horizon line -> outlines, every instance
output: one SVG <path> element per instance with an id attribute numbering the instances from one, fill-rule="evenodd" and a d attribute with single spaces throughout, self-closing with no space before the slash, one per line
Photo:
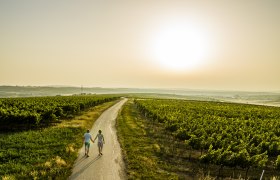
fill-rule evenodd
<path id="1" fill-rule="evenodd" d="M 86 86 L 80 85 L 82 86 L 68 85 L 0 85 L 0 87 L 34 87 L 34 88 L 38 87 L 42 87 L 61 88 L 91 88 L 110 89 L 130 89 L 149 90 L 168 90 L 173 91 L 171 90 L 178 91 L 204 91 L 219 92 L 223 91 L 224 92 L 249 92 L 270 93 L 280 93 L 280 90 L 273 90 L 269 91 L 259 90 L 247 90 L 221 89 L 211 89 L 203 88 L 205 89 L 197 88 L 180 88 L 158 87 L 111 87 L 93 86 Z"/>

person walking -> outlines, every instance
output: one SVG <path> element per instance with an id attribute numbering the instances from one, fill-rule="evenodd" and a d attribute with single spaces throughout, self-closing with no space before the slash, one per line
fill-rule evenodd
<path id="1" fill-rule="evenodd" d="M 99 132 L 96 136 L 93 142 L 98 138 L 98 145 L 99 155 L 104 155 L 102 154 L 103 144 L 105 144 L 105 140 L 101 130 L 99 130 Z"/>
<path id="2" fill-rule="evenodd" d="M 85 156 L 89 157 L 89 153 L 90 143 L 91 140 L 94 144 L 94 140 L 93 142 L 92 137 L 90 133 L 90 132 L 89 128 L 86 133 L 84 135 L 85 151 Z"/>

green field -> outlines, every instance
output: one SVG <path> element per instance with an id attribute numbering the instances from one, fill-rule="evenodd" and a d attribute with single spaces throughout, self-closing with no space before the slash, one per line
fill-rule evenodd
<path id="1" fill-rule="evenodd" d="M 116 97 L 112 95 L 97 95 L 93 96 L 69 96 L 47 97 L 40 97 L 18 98 L 0 98 L 0 130 L 6 130 L 27 129 L 51 125 L 49 124 L 58 122 L 63 119 L 70 118 L 70 119 L 75 115 L 91 107 L 116 99 Z"/>
<path id="2" fill-rule="evenodd" d="M 122 148 L 126 167 L 127 179 L 194 179 L 241 178 L 258 179 L 263 170 L 265 170 L 264 179 L 280 178 L 280 107 L 275 107 L 207 101 L 176 99 L 163 99 L 165 95 L 157 99 L 150 93 L 146 98 L 137 98 L 135 93 L 124 106 L 117 120 L 118 137 Z M 54 178 L 65 179 L 69 176 L 78 151 L 82 144 L 81 136 L 93 123 L 103 111 L 118 101 L 118 96 L 109 95 L 82 96 L 35 97 L 25 98 L 0 98 L 0 123 L 1 127 L 0 140 L 0 178 L 5 179 L 50 179 Z"/>
<path id="3" fill-rule="evenodd" d="M 53 179 L 66 179 L 70 175 L 73 164 L 77 157 L 77 153 L 82 145 L 82 136 L 86 129 L 91 128 L 94 122 L 102 112 L 116 102 L 119 99 L 110 95 L 108 96 L 87 96 L 65 97 L 52 97 L 30 98 L 1 99 L 1 104 L 2 111 L 0 116 L 1 122 L 16 128 L 9 128 L 4 132 L 0 132 L 0 177 L 3 179 Z M 73 112 L 67 111 L 62 111 L 60 116 L 56 116 L 55 111 L 59 106 L 63 110 L 65 106 L 72 107 Z M 32 113 L 38 113 L 39 123 L 31 121 L 26 121 Z M 52 119 L 45 119 L 44 112 L 53 112 Z M 7 118 L 9 114 L 13 117 L 18 116 L 17 121 L 13 121 L 11 117 Z M 24 117 L 23 122 L 19 122 L 20 126 L 15 125 L 21 119 L 18 117 Z M 36 110 L 41 109 L 41 114 Z M 3 116 L 3 109 L 6 110 Z M 25 116 L 22 114 L 28 114 Z M 48 122 L 46 126 L 46 121 Z"/>
<path id="4" fill-rule="evenodd" d="M 280 143 L 279 131 L 280 121 L 280 108 L 272 107 L 240 104 L 196 101 L 152 99 L 139 99 L 134 102 L 130 102 L 130 106 L 125 108 L 119 120 L 119 129 L 120 137 L 130 137 L 121 142 L 126 156 L 128 173 L 132 178 L 145 176 L 141 169 L 161 169 L 160 172 L 167 172 L 171 174 L 177 174 L 178 178 L 184 178 L 188 177 L 197 178 L 202 178 L 209 174 L 212 178 L 216 177 L 253 178 L 259 178 L 263 170 L 265 170 L 265 178 L 279 177 Z M 149 163 L 136 160 L 142 156 L 142 153 L 134 152 L 136 148 L 150 154 L 148 160 L 153 162 L 153 168 L 149 167 Z M 142 136 L 146 141 L 142 142 Z M 132 143 L 137 145 L 132 147 Z"/>

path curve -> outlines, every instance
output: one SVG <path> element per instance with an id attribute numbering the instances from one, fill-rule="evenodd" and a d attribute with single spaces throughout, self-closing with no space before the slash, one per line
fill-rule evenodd
<path id="1" fill-rule="evenodd" d="M 102 130 L 105 139 L 105 143 L 103 147 L 103 156 L 98 156 L 97 140 L 95 143 L 91 143 L 89 154 L 91 156 L 87 158 L 84 155 L 84 146 L 80 149 L 78 158 L 75 163 L 72 171 L 72 175 L 68 178 L 71 180 L 113 180 L 125 179 L 124 166 L 123 158 L 122 158 L 120 145 L 117 138 L 116 130 L 115 126 L 117 115 L 123 104 L 128 100 L 124 98 L 119 102 L 114 105 L 102 113 L 100 117 L 95 122 L 90 132 L 94 139 L 97 134 L 99 129 Z"/>

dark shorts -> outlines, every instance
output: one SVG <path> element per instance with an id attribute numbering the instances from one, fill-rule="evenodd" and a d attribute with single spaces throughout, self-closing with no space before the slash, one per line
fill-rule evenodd
<path id="1" fill-rule="evenodd" d="M 85 142 L 85 147 L 88 148 L 90 147 L 90 142 Z"/>

